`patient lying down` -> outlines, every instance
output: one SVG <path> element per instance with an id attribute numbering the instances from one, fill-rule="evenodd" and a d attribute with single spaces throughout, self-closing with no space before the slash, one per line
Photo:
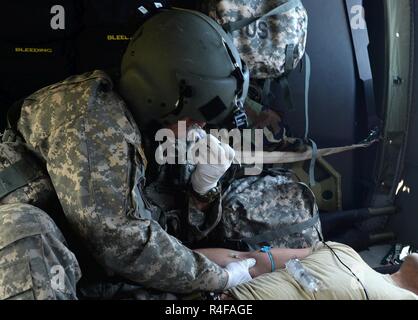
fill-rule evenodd
<path id="1" fill-rule="evenodd" d="M 249 282 L 228 290 L 221 295 L 221 299 L 256 300 L 328 300 L 332 299 L 345 300 L 400 300 L 409 299 L 418 300 L 418 254 L 411 255 L 406 258 L 401 268 L 397 273 L 390 275 L 383 275 L 371 269 L 353 249 L 343 244 L 328 242 L 328 247 L 321 243 L 314 248 L 302 249 L 292 249 L 274 248 L 270 250 L 271 256 L 266 252 L 257 251 L 249 252 L 240 252 L 223 249 L 202 249 L 196 250 L 224 268 L 231 262 L 252 258 L 256 260 L 256 265 L 249 270 L 253 280 Z M 303 266 L 315 279 L 319 280 L 319 289 L 315 292 L 307 291 L 285 268 L 286 262 L 295 258 L 300 259 Z M 350 268 L 351 273 L 341 262 Z M 331 251 L 329 247 L 333 249 L 335 254 Z M 272 266 L 276 271 L 272 272 Z M 337 260 L 336 254 L 341 261 Z"/>

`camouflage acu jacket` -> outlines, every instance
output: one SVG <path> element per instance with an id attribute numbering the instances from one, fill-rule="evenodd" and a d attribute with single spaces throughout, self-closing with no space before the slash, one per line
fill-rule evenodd
<path id="1" fill-rule="evenodd" d="M 5 204 L 22 203 L 31 204 L 39 208 L 46 210 L 53 201 L 56 201 L 55 192 L 48 176 L 35 158 L 19 139 L 13 139 L 16 141 L 0 141 L 0 204 Z"/>
<path id="2" fill-rule="evenodd" d="M 142 148 L 141 135 L 123 101 L 112 89 L 112 82 L 106 74 L 99 70 L 81 75 L 70 77 L 64 81 L 39 90 L 24 100 L 18 125 L 18 130 L 25 140 L 47 164 L 47 169 L 67 219 L 73 228 L 83 240 L 94 256 L 109 274 L 117 274 L 147 287 L 172 292 L 214 291 L 223 290 L 228 277 L 225 271 L 202 255 L 194 252 L 186 247 L 176 238 L 168 234 L 156 220 L 158 213 L 155 207 L 146 201 L 144 194 L 146 160 Z"/>

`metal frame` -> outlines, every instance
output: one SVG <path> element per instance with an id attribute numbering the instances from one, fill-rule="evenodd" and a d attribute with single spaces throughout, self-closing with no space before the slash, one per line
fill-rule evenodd
<path id="1" fill-rule="evenodd" d="M 394 203 L 396 188 L 402 176 L 409 126 L 409 116 L 411 111 L 413 98 L 413 85 L 415 48 L 414 39 L 415 26 L 414 15 L 414 0 L 384 0 L 385 16 L 385 31 L 386 37 L 385 42 L 385 53 L 384 106 L 384 125 L 381 144 L 376 164 L 376 171 L 377 185 L 371 199 L 371 207 L 383 207 Z"/>

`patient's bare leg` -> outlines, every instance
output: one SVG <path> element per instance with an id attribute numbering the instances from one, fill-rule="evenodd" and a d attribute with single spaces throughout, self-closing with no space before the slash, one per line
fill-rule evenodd
<path id="1" fill-rule="evenodd" d="M 272 266 L 268 253 L 258 251 L 246 252 L 242 252 L 225 249 L 212 248 L 210 249 L 197 249 L 196 252 L 199 252 L 222 267 L 224 267 L 231 262 L 253 258 L 257 260 L 256 266 L 250 269 L 250 273 L 253 278 L 265 273 L 272 272 Z M 295 258 L 302 259 L 311 254 L 311 248 L 299 249 L 272 248 L 271 253 L 274 260 L 276 269 L 284 268 L 286 262 L 291 259 Z"/>

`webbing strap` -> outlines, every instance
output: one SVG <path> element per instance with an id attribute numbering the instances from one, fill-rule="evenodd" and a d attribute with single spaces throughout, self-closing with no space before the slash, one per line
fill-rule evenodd
<path id="1" fill-rule="evenodd" d="M 290 0 L 278 6 L 266 13 L 261 16 L 255 17 L 245 18 L 237 21 L 225 23 L 222 26 L 226 32 L 232 33 L 234 31 L 239 30 L 243 28 L 260 19 L 266 18 L 270 16 L 277 15 L 284 13 L 292 9 L 297 6 L 302 5 L 301 1 L 299 0 Z"/>
<path id="2" fill-rule="evenodd" d="M 289 83 L 288 78 L 289 73 L 293 70 L 293 67 L 295 59 L 295 46 L 292 44 L 286 47 L 285 54 L 285 58 L 284 73 L 278 80 L 280 84 L 283 94 L 283 98 L 286 105 L 288 109 L 288 111 L 293 111 L 295 108 L 293 101 Z"/>
<path id="3" fill-rule="evenodd" d="M 268 78 L 264 80 L 264 81 L 261 98 L 261 102 L 263 106 L 269 106 L 270 102 L 269 99 L 270 101 L 269 97 L 271 89 L 271 80 L 272 79 Z"/>
<path id="4" fill-rule="evenodd" d="M 315 176 L 315 166 L 318 155 L 318 151 L 316 143 L 311 139 L 308 140 L 311 142 L 312 150 L 312 157 L 310 162 L 309 171 L 309 183 L 310 187 L 312 187 L 316 185 Z"/>
<path id="5" fill-rule="evenodd" d="M 309 171 L 309 183 L 310 187 L 316 186 L 315 175 L 315 165 L 318 153 L 317 145 L 313 140 L 308 138 L 309 134 L 309 95 L 310 89 L 311 67 L 311 62 L 308 54 L 306 52 L 305 57 L 305 132 L 304 137 L 305 141 L 309 141 L 312 147 L 312 157 L 310 162 Z"/>
<path id="6" fill-rule="evenodd" d="M 22 159 L 8 167 L 0 171 L 0 198 L 1 198 L 22 187 L 27 185 L 30 182 L 39 177 L 40 177 L 39 170 L 34 170 L 34 165 L 29 163 L 26 159 Z"/>
<path id="7" fill-rule="evenodd" d="M 308 149 L 302 152 L 290 151 L 286 151 L 256 152 L 236 151 L 236 158 L 239 159 L 241 164 L 249 164 L 254 165 L 254 163 L 273 164 L 278 164 L 291 163 L 309 160 L 312 159 L 312 148 L 308 148 Z M 320 149 L 317 150 L 317 157 L 324 157 L 361 148 L 367 148 L 380 141 L 376 139 L 373 140 L 353 145 L 339 147 L 335 147 Z"/>
<path id="8" fill-rule="evenodd" d="M 313 227 L 319 220 L 319 216 L 317 212 L 313 217 L 303 222 L 294 224 L 289 226 L 281 227 L 276 230 L 271 230 L 255 236 L 251 238 L 246 238 L 242 240 L 252 247 L 256 247 L 260 243 L 272 241 L 275 239 L 281 238 L 287 235 L 295 234 L 296 233 L 300 233 L 304 230 L 308 228 Z"/>
<path id="9" fill-rule="evenodd" d="M 367 109 L 368 119 L 368 128 L 374 128 L 377 126 L 381 127 L 381 120 L 378 115 L 376 108 L 376 103 L 374 91 L 374 83 L 370 60 L 369 50 L 368 52 L 369 44 L 369 38 L 367 25 L 365 21 L 363 28 L 350 28 L 352 44 L 357 66 L 358 74 L 363 86 L 365 101 L 365 105 Z M 346 4 L 347 17 L 349 25 L 351 25 L 351 20 L 353 16 L 351 9 L 355 6 L 362 5 L 363 0 L 345 0 Z"/>
<path id="10" fill-rule="evenodd" d="M 286 46 L 285 55 L 285 63 L 284 67 L 285 73 L 288 73 L 294 69 L 293 67 L 295 58 L 295 46 L 292 44 L 290 44 Z"/>
<path id="11" fill-rule="evenodd" d="M 288 109 L 288 111 L 293 111 L 295 108 L 292 97 L 288 80 L 287 75 L 282 75 L 278 80 L 282 90 L 283 94 L 283 98 L 286 105 Z"/>
<path id="12" fill-rule="evenodd" d="M 306 141 L 308 139 L 309 131 L 309 94 L 310 88 L 311 68 L 311 62 L 308 54 L 306 52 L 305 55 L 305 102 L 304 100 L 305 106 L 305 133 L 304 137 Z"/>

